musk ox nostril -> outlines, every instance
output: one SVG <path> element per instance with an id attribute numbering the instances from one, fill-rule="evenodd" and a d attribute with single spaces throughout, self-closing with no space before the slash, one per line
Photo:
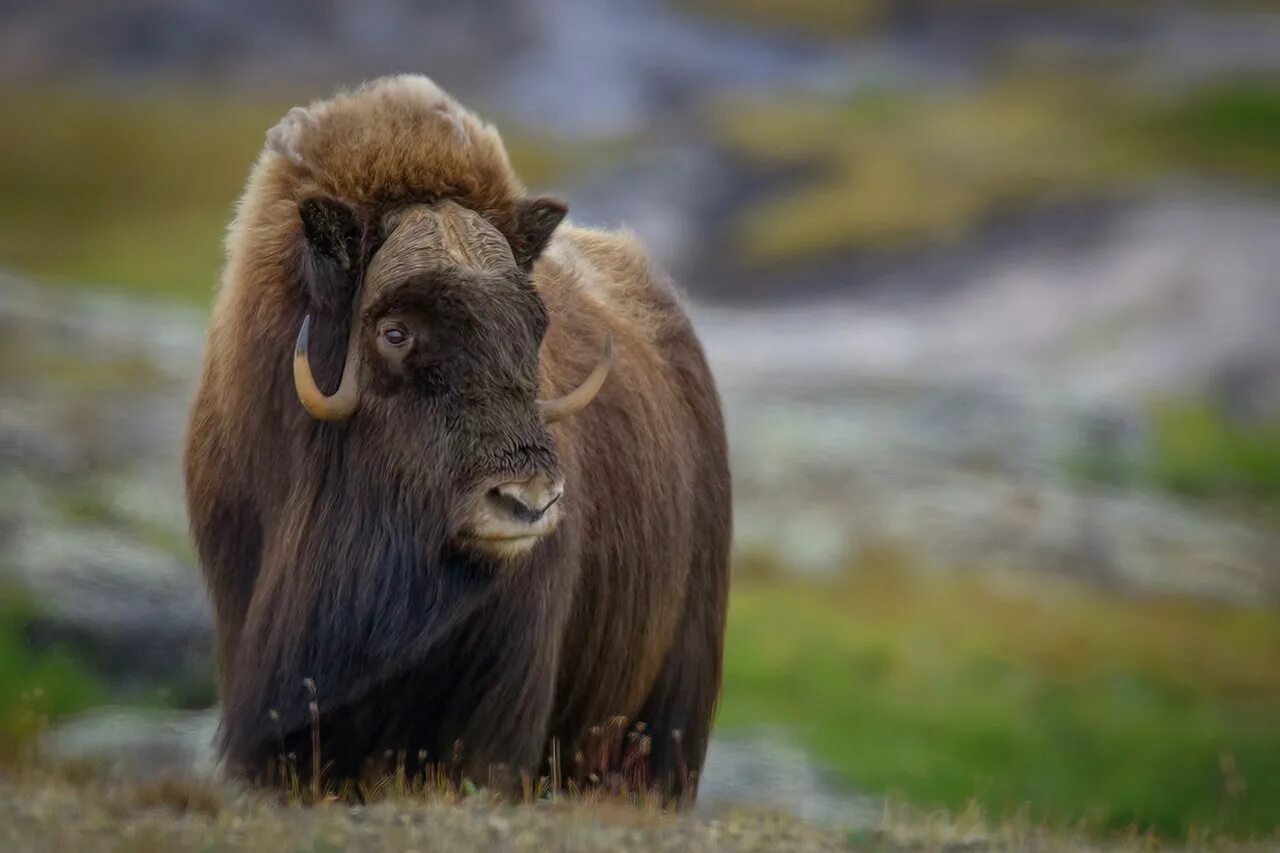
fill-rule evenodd
<path id="1" fill-rule="evenodd" d="M 537 475 L 527 479 L 502 483 L 489 491 L 489 500 L 505 513 L 529 524 L 539 521 L 553 505 L 557 503 L 563 495 L 563 481 L 543 475 Z"/>

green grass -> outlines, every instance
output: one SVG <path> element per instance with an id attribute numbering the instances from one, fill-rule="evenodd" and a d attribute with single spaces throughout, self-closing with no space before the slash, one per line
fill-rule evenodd
<path id="1" fill-rule="evenodd" d="M 211 292 L 220 260 L 222 232 L 267 128 L 290 106 L 286 100 L 247 105 L 196 93 L 164 92 L 135 97 L 56 90 L 0 92 L 0 110 L 17 117 L 0 137 L 0 263 L 44 278 L 121 287 L 148 294 L 205 300 Z"/>
<path id="2" fill-rule="evenodd" d="M 935 92 L 878 91 L 836 98 L 770 100 L 748 97 L 722 100 L 711 112 L 717 135 L 732 154 L 764 170 L 798 170 L 808 177 L 749 203 L 730 225 L 729 238 L 749 264 L 768 266 L 833 252 L 955 240 L 996 215 L 1047 202 L 1086 199 L 1129 188 L 1147 179 L 1184 172 L 1226 175 L 1280 187 L 1280 86 L 1273 80 L 1243 81 L 1169 95 L 1137 92 L 1109 80 L 1059 72 L 1022 70 L 980 86 Z"/>
<path id="3" fill-rule="evenodd" d="M 1280 87 L 1270 80 L 1244 80 L 1161 97 L 1135 95 L 1109 81 L 1067 74 L 1022 72 L 974 88 L 934 92 L 882 92 L 827 99 L 726 99 L 712 109 L 713 131 L 734 155 L 765 169 L 799 169 L 806 177 L 747 205 L 729 224 L 729 239 L 748 263 L 770 265 L 833 252 L 957 239 L 993 215 L 1043 201 L 1086 198 L 1150 177 L 1190 168 L 1280 186 Z M 221 261 L 223 231 L 266 131 L 290 105 L 308 98 L 281 94 L 235 100 L 206 89 L 110 92 L 48 88 L 0 90 L 0 109 L 16 118 L 0 137 L 0 265 L 46 279 L 127 289 L 142 294 L 208 302 Z M 567 176 L 619 158 L 640 142 L 634 138 L 576 143 L 535 136 L 504 124 L 504 135 L 518 170 L 530 185 L 554 185 Z M 806 0 L 785 13 L 792 22 L 816 17 L 824 30 L 844 26 L 809 10 L 820 6 L 858 19 L 861 5 Z"/>
<path id="4" fill-rule="evenodd" d="M 932 94 L 887 92 L 861 94 L 836 100 L 739 101 L 721 103 L 714 116 L 721 137 L 733 153 L 765 168 L 799 168 L 809 173 L 809 180 L 751 204 L 732 225 L 731 240 L 744 248 L 748 262 L 773 264 L 826 252 L 955 239 L 994 213 L 1036 200 L 1076 197 L 1101 190 L 1148 167 L 1141 152 L 1108 128 L 1120 122 L 1119 107 L 1102 98 L 1090 102 L 1075 81 L 1026 78 L 977 89 Z"/>
<path id="5" fill-rule="evenodd" d="M 1052 579 L 969 576 L 920 577 L 891 568 L 863 568 L 824 585 L 741 576 L 734 586 L 720 731 L 771 723 L 788 727 L 825 763 L 862 791 L 898 793 L 916 806 L 961 809 L 972 800 L 998 819 L 1028 809 L 1032 819 L 1109 831 L 1134 826 L 1174 837 L 1205 830 L 1245 835 L 1272 831 L 1280 820 L 1280 612 L 1171 599 L 1125 599 Z"/>
<path id="6" fill-rule="evenodd" d="M 1240 178 L 1258 180 L 1273 184 L 1280 182 L 1280 86 L 1263 80 L 1242 80 L 1237 82 L 1216 84 L 1197 91 L 1169 108 L 1153 122 L 1152 132 L 1167 140 L 1182 158 Z"/>
<path id="7" fill-rule="evenodd" d="M 26 642 L 25 627 L 36 614 L 33 604 L 14 587 L 0 582 L 0 762 L 16 757 L 35 734 L 51 719 L 86 709 L 105 700 L 107 693 L 100 679 L 72 653 L 57 648 L 38 651 L 31 649 Z"/>
<path id="8" fill-rule="evenodd" d="M 1280 418 L 1258 423 L 1235 423 L 1210 406 L 1180 403 L 1158 405 L 1153 412 L 1153 447 L 1145 468 L 1151 480 L 1169 490 L 1195 498 L 1214 499 L 1239 503 L 1261 503 L 1280 507 Z"/>
<path id="9" fill-rule="evenodd" d="M 119 288 L 146 295 L 206 302 L 212 293 L 221 262 L 224 228 L 268 130 L 290 106 L 320 94 L 263 96 L 260 100 L 233 99 L 204 89 L 139 91 L 124 94 L 78 89 L 0 89 L 0 111 L 13 118 L 0 136 L 0 265 L 45 279 Z M 508 127 L 503 135 L 518 171 L 531 186 L 549 184 L 568 167 L 585 168 L 626 150 L 629 140 L 608 140 L 586 144 L 560 144 Z"/>
<path id="10" fill-rule="evenodd" d="M 1242 423 L 1232 419 L 1216 407 L 1199 401 L 1163 401 L 1152 406 L 1149 414 L 1150 440 L 1136 455 L 1117 458 L 1083 455 L 1068 460 L 1068 471 L 1084 479 L 1107 483 L 1142 484 L 1197 501 L 1253 513 L 1280 511 L 1280 417 Z"/>

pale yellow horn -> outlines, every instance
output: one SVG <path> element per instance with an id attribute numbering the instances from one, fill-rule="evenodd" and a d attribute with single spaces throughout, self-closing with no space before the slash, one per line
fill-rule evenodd
<path id="1" fill-rule="evenodd" d="M 326 396 L 317 386 L 309 363 L 308 352 L 311 317 L 307 315 L 302 323 L 298 336 L 293 359 L 293 373 L 296 392 L 304 408 L 317 420 L 340 420 L 351 416 L 359 406 L 360 392 L 358 382 L 358 324 L 354 317 L 348 340 L 347 354 L 339 387 L 333 395 Z"/>
<path id="2" fill-rule="evenodd" d="M 553 423 L 576 414 L 586 407 L 595 397 L 601 388 L 610 371 L 613 354 L 612 335 L 607 335 L 601 356 L 592 371 L 579 386 L 565 395 L 555 399 L 538 401 L 539 409 L 546 423 Z"/>

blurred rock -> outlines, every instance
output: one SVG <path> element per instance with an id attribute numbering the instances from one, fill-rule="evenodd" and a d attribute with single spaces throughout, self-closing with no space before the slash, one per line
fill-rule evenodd
<path id="1" fill-rule="evenodd" d="M 40 605 L 40 614 L 29 629 L 31 641 L 44 644 L 62 643 L 75 647 L 100 672 L 125 689 L 142 691 L 169 684 L 186 692 L 202 681 L 211 684 L 212 626 L 202 584 L 189 563 L 149 547 L 114 529 L 88 526 L 75 529 L 49 524 L 20 533 L 9 557 L 18 568 L 15 574 Z M 196 691 L 209 697 L 210 688 Z"/>
<path id="2" fill-rule="evenodd" d="M 706 224 L 713 212 L 707 207 L 711 201 L 735 192 L 732 183 L 742 178 L 731 170 L 713 146 L 689 137 L 687 133 L 675 129 L 663 145 L 640 152 L 619 164 L 588 175 L 577 182 L 572 191 L 572 216 L 575 221 L 596 227 L 625 228 L 634 231 L 657 261 L 669 269 L 675 269 L 697 251 L 697 242 L 704 237 Z"/>
<path id="3" fill-rule="evenodd" d="M 1017 243 L 983 240 L 953 250 L 946 280 L 934 281 L 915 260 L 882 269 L 872 287 L 845 281 L 853 295 L 738 308 L 698 303 L 693 310 L 725 401 L 733 458 L 739 545 L 786 568 L 831 571 L 852 564 L 864 550 L 888 544 L 933 567 L 1002 566 L 1028 571 L 1061 571 L 1122 587 L 1248 600 L 1280 598 L 1280 533 L 1271 522 L 1180 500 L 1135 482 L 1105 487 L 1075 481 L 1068 470 L 1080 458 L 1119 465 L 1142 456 L 1149 445 L 1148 403 L 1160 399 L 1222 400 L 1259 418 L 1280 416 L 1273 390 L 1280 380 L 1280 293 L 1274 273 L 1280 266 L 1280 206 L 1275 200 L 1197 186 L 1161 189 L 1114 209 L 1104 227 L 1082 244 L 1070 229 L 1026 234 Z"/>
<path id="4" fill-rule="evenodd" d="M 529 126 L 576 136 L 611 135 L 638 131 L 655 116 L 681 106 L 715 86 L 730 84 L 815 87 L 830 86 L 847 79 L 851 62 L 842 48 L 812 40 L 802 46 L 791 39 L 694 20 L 665 4 L 631 0 L 593 0 L 438 2 L 427 7 L 399 0 L 329 2 L 320 7 L 298 0 L 189 0 L 180 4 L 159 4 L 145 0 L 119 0 L 88 6 L 75 0 L 58 0 L 37 7 L 0 5 L 0 80 L 79 75 L 118 80 L 202 78 L 258 89 L 266 79 L 276 87 L 350 85 L 370 76 L 408 71 L 429 74 L 458 95 L 495 103 L 503 112 Z"/>
<path id="5" fill-rule="evenodd" d="M 370 76 L 408 71 L 427 73 L 464 98 L 488 101 L 524 124 L 573 136 L 633 134 L 660 116 L 680 112 L 712 91 L 741 88 L 794 91 L 952 83 L 986 73 L 993 55 L 1030 53 L 1092 67 L 1117 57 L 1136 58 L 1149 73 L 1186 80 L 1213 75 L 1280 68 L 1280 16 L 1261 8 L 1215 8 L 1211 3 L 1061 4 L 1023 8 L 1013 3 L 891 3 L 871 38 L 795 28 L 772 32 L 731 19 L 697 16 L 678 4 L 632 0 L 451 0 L 424 5 L 398 0 L 334 0 L 319 6 L 299 0 L 186 0 L 181 3 L 123 0 L 87 4 L 78 0 L 47 0 L 42 3 L 0 3 L 0 80 L 87 78 L 111 83 L 203 78 L 246 88 L 348 85 Z"/>
<path id="6" fill-rule="evenodd" d="M 0 353 L 6 364 L 0 386 L 0 580 L 21 586 L 35 602 L 37 614 L 29 630 L 32 643 L 71 645 L 121 690 L 151 693 L 160 686 L 177 690 L 177 701 L 209 700 L 211 627 L 204 591 L 187 539 L 179 456 L 187 402 L 199 366 L 203 313 L 169 306 L 148 306 L 129 299 L 41 287 L 10 277 L 0 277 Z"/>
<path id="7" fill-rule="evenodd" d="M 740 806 L 760 806 L 786 812 L 806 821 L 849 828 L 878 826 L 883 813 L 883 800 L 851 794 L 847 786 L 828 777 L 803 750 L 791 745 L 780 732 L 756 732 L 751 734 L 711 740 L 702 778 L 697 806 L 698 810 L 712 812 Z"/>
<path id="8" fill-rule="evenodd" d="M 161 778 L 175 776 L 210 776 L 217 770 L 213 744 L 219 720 L 218 709 L 194 712 L 107 708 L 87 713 L 62 723 L 44 734 L 37 747 L 41 757 L 56 761 L 87 762 L 103 767 L 111 776 L 133 778 Z"/>

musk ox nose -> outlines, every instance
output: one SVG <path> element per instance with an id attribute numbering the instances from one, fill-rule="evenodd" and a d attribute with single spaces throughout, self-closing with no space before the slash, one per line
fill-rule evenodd
<path id="1" fill-rule="evenodd" d="M 561 513 L 560 501 L 564 490 L 563 480 L 557 476 L 539 474 L 527 478 L 504 480 L 478 493 L 470 513 L 460 532 L 459 539 L 463 545 L 501 559 L 513 559 L 528 553 L 538 541 L 550 534 L 557 526 Z"/>
<path id="2" fill-rule="evenodd" d="M 528 478 L 502 483 L 489 491 L 488 500 L 499 513 L 507 515 L 527 524 L 534 524 L 541 520 L 551 507 L 555 505 L 563 495 L 563 480 L 544 474 L 538 474 Z"/>

